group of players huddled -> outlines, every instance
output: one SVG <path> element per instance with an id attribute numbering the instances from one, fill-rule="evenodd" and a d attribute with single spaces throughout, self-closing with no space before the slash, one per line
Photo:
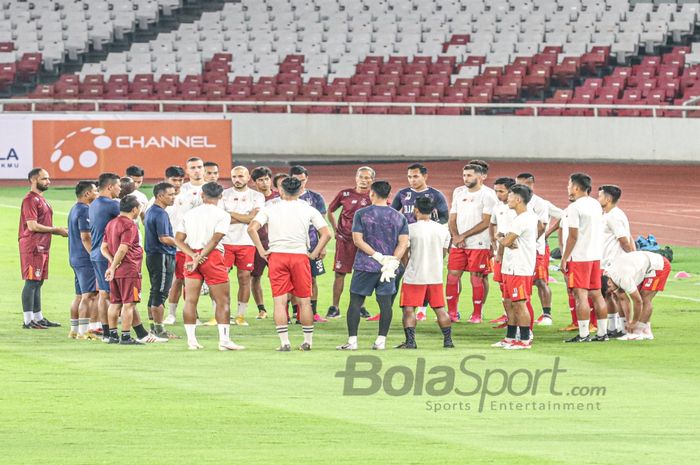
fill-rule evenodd
<path id="1" fill-rule="evenodd" d="M 54 227 L 52 209 L 42 194 L 51 185 L 47 171 L 37 167 L 28 173 L 31 189 L 22 202 L 19 230 L 19 245 L 23 281 L 22 301 L 25 329 L 43 329 L 61 325 L 47 320 L 41 313 L 41 286 L 47 278 L 52 234 L 68 237 L 69 261 L 75 275 L 75 296 L 71 306 L 71 337 L 124 345 L 165 342 L 180 338 L 165 328 L 175 323 L 179 299 L 184 299 L 183 320 L 189 350 L 203 349 L 196 336 L 199 296 L 209 293 L 214 317 L 204 324 L 218 327 L 220 351 L 245 349 L 231 340 L 230 325 L 247 326 L 246 314 L 251 292 L 258 309 L 257 319 L 268 318 L 260 281 L 267 266 L 272 293 L 274 322 L 280 341 L 279 351 L 291 351 L 288 326 L 294 318 L 301 326 L 304 338 L 299 350 L 312 350 L 314 325 L 341 316 L 339 305 L 347 274 L 352 274 L 347 319 L 348 339 L 338 350 L 358 350 L 359 320 L 378 321 L 378 335 L 371 348 L 385 350 L 395 297 L 400 293 L 405 339 L 397 348 L 416 349 L 416 321 L 425 320 L 428 305 L 435 312 L 445 348 L 454 348 L 451 326 L 462 318 L 458 310 L 463 272 L 469 272 L 472 294 L 472 313 L 467 322 L 479 325 L 489 289 L 489 273 L 500 288 L 504 314 L 490 322 L 507 331 L 504 338 L 492 345 L 509 350 L 531 349 L 534 324 L 552 325 L 548 237 L 557 230 L 562 255 L 560 267 L 567 285 L 572 324 L 562 330 L 579 331 L 568 343 L 653 339 L 650 324 L 653 297 L 665 287 L 671 264 L 660 254 L 635 250 L 627 217 L 617 205 L 622 192 L 616 185 L 602 185 L 593 199 L 591 178 L 582 172 L 570 175 L 568 186 L 569 205 L 563 211 L 534 193 L 535 176 L 529 172 L 494 180 L 492 188 L 486 186 L 488 163 L 474 159 L 462 168 L 463 185 L 454 190 L 450 204 L 441 192 L 427 185 L 428 169 L 418 162 L 407 167 L 408 186 L 392 196 L 390 183 L 376 179 L 375 170 L 365 165 L 356 170 L 354 187 L 341 190 L 327 208 L 321 195 L 306 188 L 309 172 L 300 165 L 276 176 L 264 165 L 251 170 L 239 165 L 231 170 L 231 188 L 221 186 L 217 164 L 190 157 L 185 165 L 166 168 L 163 181 L 154 185 L 150 201 L 140 189 L 145 173 L 139 166 L 128 167 L 124 177 L 105 172 L 95 181 L 79 181 L 75 188 L 77 201 L 69 213 L 67 227 Z M 333 292 L 326 319 L 317 312 L 317 276 L 325 272 L 323 259 L 332 234 L 335 238 Z M 144 252 L 150 283 L 148 312 L 149 330 L 135 305 L 140 301 Z M 235 268 L 238 286 L 236 316 L 231 318 L 229 273 Z M 531 302 L 532 288 L 536 286 L 543 314 L 536 320 Z M 372 317 L 364 307 L 365 299 L 374 294 L 380 311 Z M 448 254 L 446 286 L 443 278 L 444 256 Z M 143 222 L 143 239 L 137 223 Z"/>

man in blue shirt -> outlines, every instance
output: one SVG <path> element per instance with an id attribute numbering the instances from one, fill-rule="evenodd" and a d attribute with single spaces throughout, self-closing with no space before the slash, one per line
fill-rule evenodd
<path id="1" fill-rule="evenodd" d="M 121 191 L 120 175 L 112 173 L 104 173 L 99 176 L 98 185 L 99 197 L 92 202 L 89 207 L 89 213 L 91 244 L 90 258 L 99 290 L 98 313 L 103 329 L 103 342 L 109 342 L 109 326 L 107 317 L 109 304 L 109 284 L 104 276 L 110 265 L 100 251 L 107 223 L 120 214 L 118 197 Z"/>
<path id="2" fill-rule="evenodd" d="M 405 217 L 386 204 L 391 190 L 390 184 L 385 181 L 376 181 L 371 185 L 370 198 L 372 205 L 358 210 L 354 216 L 352 229 L 353 241 L 358 248 L 353 267 L 353 273 L 350 288 L 350 304 L 347 312 L 348 340 L 346 344 L 336 347 L 340 350 L 358 350 L 357 337 L 360 318 L 360 310 L 365 299 L 374 293 L 380 309 L 379 333 L 372 348 L 378 350 L 385 349 L 386 337 L 392 320 L 392 297 L 395 292 L 395 277 L 400 261 L 407 249 L 409 241 L 408 224 Z"/>
<path id="3" fill-rule="evenodd" d="M 290 176 L 300 180 L 302 184 L 301 188 L 302 192 L 298 199 L 306 202 L 317 210 L 325 217 L 327 210 L 325 202 L 323 198 L 319 193 L 306 189 L 308 178 L 308 172 L 303 166 L 298 165 L 290 167 Z M 326 319 L 317 314 L 317 308 L 318 290 L 316 277 L 325 274 L 325 270 L 323 260 L 326 254 L 325 247 L 317 260 L 310 260 L 312 279 L 312 292 L 311 303 L 315 323 L 326 323 Z M 313 226 L 309 226 L 309 252 L 313 251 L 318 243 L 319 237 L 318 232 Z M 294 309 L 297 310 L 297 304 Z"/>
<path id="4" fill-rule="evenodd" d="M 150 279 L 150 292 L 148 305 L 152 331 L 159 337 L 173 339 L 178 337 L 166 330 L 163 325 L 164 311 L 164 304 L 167 299 L 172 283 L 175 270 L 175 259 L 176 249 L 173 230 L 169 215 L 165 209 L 175 203 L 176 191 L 175 186 L 167 182 L 160 182 L 153 187 L 154 203 L 147 211 L 144 222 L 145 230 L 145 241 L 146 263 Z"/>
<path id="5" fill-rule="evenodd" d="M 409 187 L 400 190 L 395 196 L 392 202 L 392 207 L 403 214 L 406 218 L 409 224 L 416 223 L 416 218 L 414 213 L 415 203 L 418 198 L 426 197 L 430 199 L 435 206 L 431 215 L 431 219 L 441 224 L 447 224 L 449 217 L 449 207 L 446 198 L 442 192 L 427 185 L 428 170 L 422 163 L 415 163 L 408 166 L 407 176 Z M 416 319 L 423 322 L 426 318 L 426 309 L 423 305 L 416 310 Z M 396 281 L 398 294 L 399 284 L 403 276 L 404 269 L 402 266 L 398 271 Z"/>
<path id="6" fill-rule="evenodd" d="M 69 263 L 74 272 L 75 290 L 75 297 L 71 306 L 71 329 L 69 333 L 70 338 L 83 340 L 88 339 L 92 340 L 97 338 L 93 330 L 91 319 L 95 319 L 93 312 L 96 308 L 96 300 L 97 294 L 95 274 L 90 260 L 91 242 L 89 214 L 89 205 L 97 198 L 98 192 L 94 181 L 81 181 L 76 184 L 75 193 L 78 201 L 71 209 L 68 216 L 68 239 Z"/>
<path id="7" fill-rule="evenodd" d="M 427 197 L 431 199 L 435 206 L 430 218 L 442 224 L 447 224 L 449 217 L 449 208 L 446 198 L 442 192 L 427 185 L 428 169 L 420 163 L 416 163 L 409 166 L 407 175 L 409 186 L 399 191 L 395 196 L 392 202 L 392 207 L 403 214 L 407 219 L 409 224 L 415 223 L 416 219 L 414 213 L 415 202 L 418 198 Z"/>

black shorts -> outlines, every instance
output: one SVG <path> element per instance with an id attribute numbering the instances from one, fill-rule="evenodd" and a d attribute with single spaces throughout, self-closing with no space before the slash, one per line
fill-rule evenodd
<path id="1" fill-rule="evenodd" d="M 390 296 L 396 293 L 396 282 L 394 278 L 388 282 L 380 282 L 382 272 L 373 272 L 359 271 L 355 270 L 352 275 L 350 287 L 350 292 L 356 294 L 367 297 L 375 293 L 377 296 L 382 295 L 388 295 Z"/>
<path id="2" fill-rule="evenodd" d="M 150 279 L 150 291 L 148 305 L 150 307 L 158 307 L 162 305 L 166 302 L 172 284 L 175 271 L 175 256 L 163 254 L 151 254 L 146 256 L 146 264 Z"/>
<path id="3" fill-rule="evenodd" d="M 310 263 L 311 271 L 312 278 L 325 274 L 325 269 L 324 264 L 322 259 L 313 260 L 309 259 Z"/>

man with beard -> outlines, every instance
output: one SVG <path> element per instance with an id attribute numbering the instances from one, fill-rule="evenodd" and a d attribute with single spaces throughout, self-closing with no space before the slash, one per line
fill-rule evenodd
<path id="1" fill-rule="evenodd" d="M 231 171 L 231 176 L 233 187 L 224 190 L 220 206 L 232 217 L 228 232 L 222 241 L 224 248 L 224 263 L 229 270 L 236 268 L 238 284 L 237 315 L 235 319 L 235 324 L 241 326 L 248 326 L 245 317 L 251 291 L 251 275 L 254 265 L 256 249 L 252 240 L 247 231 L 247 226 L 265 204 L 265 198 L 263 194 L 248 187 L 250 176 L 248 169 L 242 166 L 236 166 Z"/>
<path id="2" fill-rule="evenodd" d="M 49 253 L 52 235 L 59 235 L 63 237 L 68 237 L 67 229 L 53 226 L 53 210 L 42 194 L 49 188 L 50 180 L 48 172 L 41 168 L 34 168 L 28 174 L 28 179 L 31 184 L 30 192 L 24 197 L 21 207 L 19 229 L 18 235 L 22 278 L 25 282 L 22 294 L 22 301 L 24 321 L 23 328 L 28 329 L 44 329 L 61 325 L 51 322 L 43 316 L 41 308 L 41 288 L 48 275 Z"/>

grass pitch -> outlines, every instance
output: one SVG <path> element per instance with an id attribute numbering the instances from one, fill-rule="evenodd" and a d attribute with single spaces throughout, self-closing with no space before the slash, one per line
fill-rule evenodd
<path id="1" fill-rule="evenodd" d="M 20 201 L 26 189 L 0 188 L 1 257 L 0 330 L 0 464 L 109 464 L 123 462 L 145 464 L 375 464 L 618 464 L 624 462 L 682 464 L 697 463 L 699 421 L 697 324 L 700 307 L 700 250 L 676 247 L 672 273 L 683 270 L 695 276 L 687 280 L 670 279 L 666 291 L 657 298 L 653 320 L 654 341 L 565 346 L 558 328 L 569 322 L 563 284 L 553 284 L 555 326 L 535 329 L 536 341 L 532 351 L 510 352 L 488 347 L 502 335 L 485 324 L 476 327 L 463 323 L 454 326 L 455 351 L 442 350 L 440 332 L 431 317 L 417 328 L 419 351 L 369 351 L 378 323 L 361 322 L 359 351 L 351 355 L 365 358 L 356 368 L 367 371 L 371 363 L 383 364 L 374 377 L 384 384 L 371 395 L 344 395 L 344 379 L 335 375 L 346 370 L 350 355 L 333 350 L 346 339 L 344 319 L 316 326 L 313 352 L 275 353 L 278 342 L 272 320 L 256 321 L 252 304 L 247 328 L 232 327 L 233 339 L 249 348 L 240 354 L 216 351 L 216 328 L 198 328 L 198 337 L 207 349 L 190 353 L 183 340 L 144 347 L 124 347 L 67 339 L 69 307 L 73 292 L 73 276 L 67 261 L 67 240 L 54 237 L 49 278 L 43 289 L 43 314 L 65 326 L 45 331 L 21 330 L 20 277 L 16 236 Z M 46 195 L 55 210 L 54 224 L 64 225 L 74 197 L 71 189 L 52 188 Z M 319 307 L 324 314 L 329 303 L 332 275 L 321 277 Z M 484 310 L 487 317 L 500 315 L 500 301 L 493 287 Z M 401 342 L 400 312 L 396 309 L 388 346 Z M 533 394 L 535 370 L 552 369 L 556 362 L 560 371 L 551 389 L 551 373 L 543 371 Z M 293 345 L 303 340 L 299 326 L 290 328 Z M 469 314 L 469 289 L 462 294 L 462 314 Z M 207 297 L 199 306 L 203 317 L 211 316 Z M 353 388 L 371 388 L 371 380 L 357 380 Z M 180 306 L 175 332 L 183 335 Z M 376 306 L 370 299 L 368 307 L 374 313 Z M 449 372 L 455 373 L 451 390 Z"/>

